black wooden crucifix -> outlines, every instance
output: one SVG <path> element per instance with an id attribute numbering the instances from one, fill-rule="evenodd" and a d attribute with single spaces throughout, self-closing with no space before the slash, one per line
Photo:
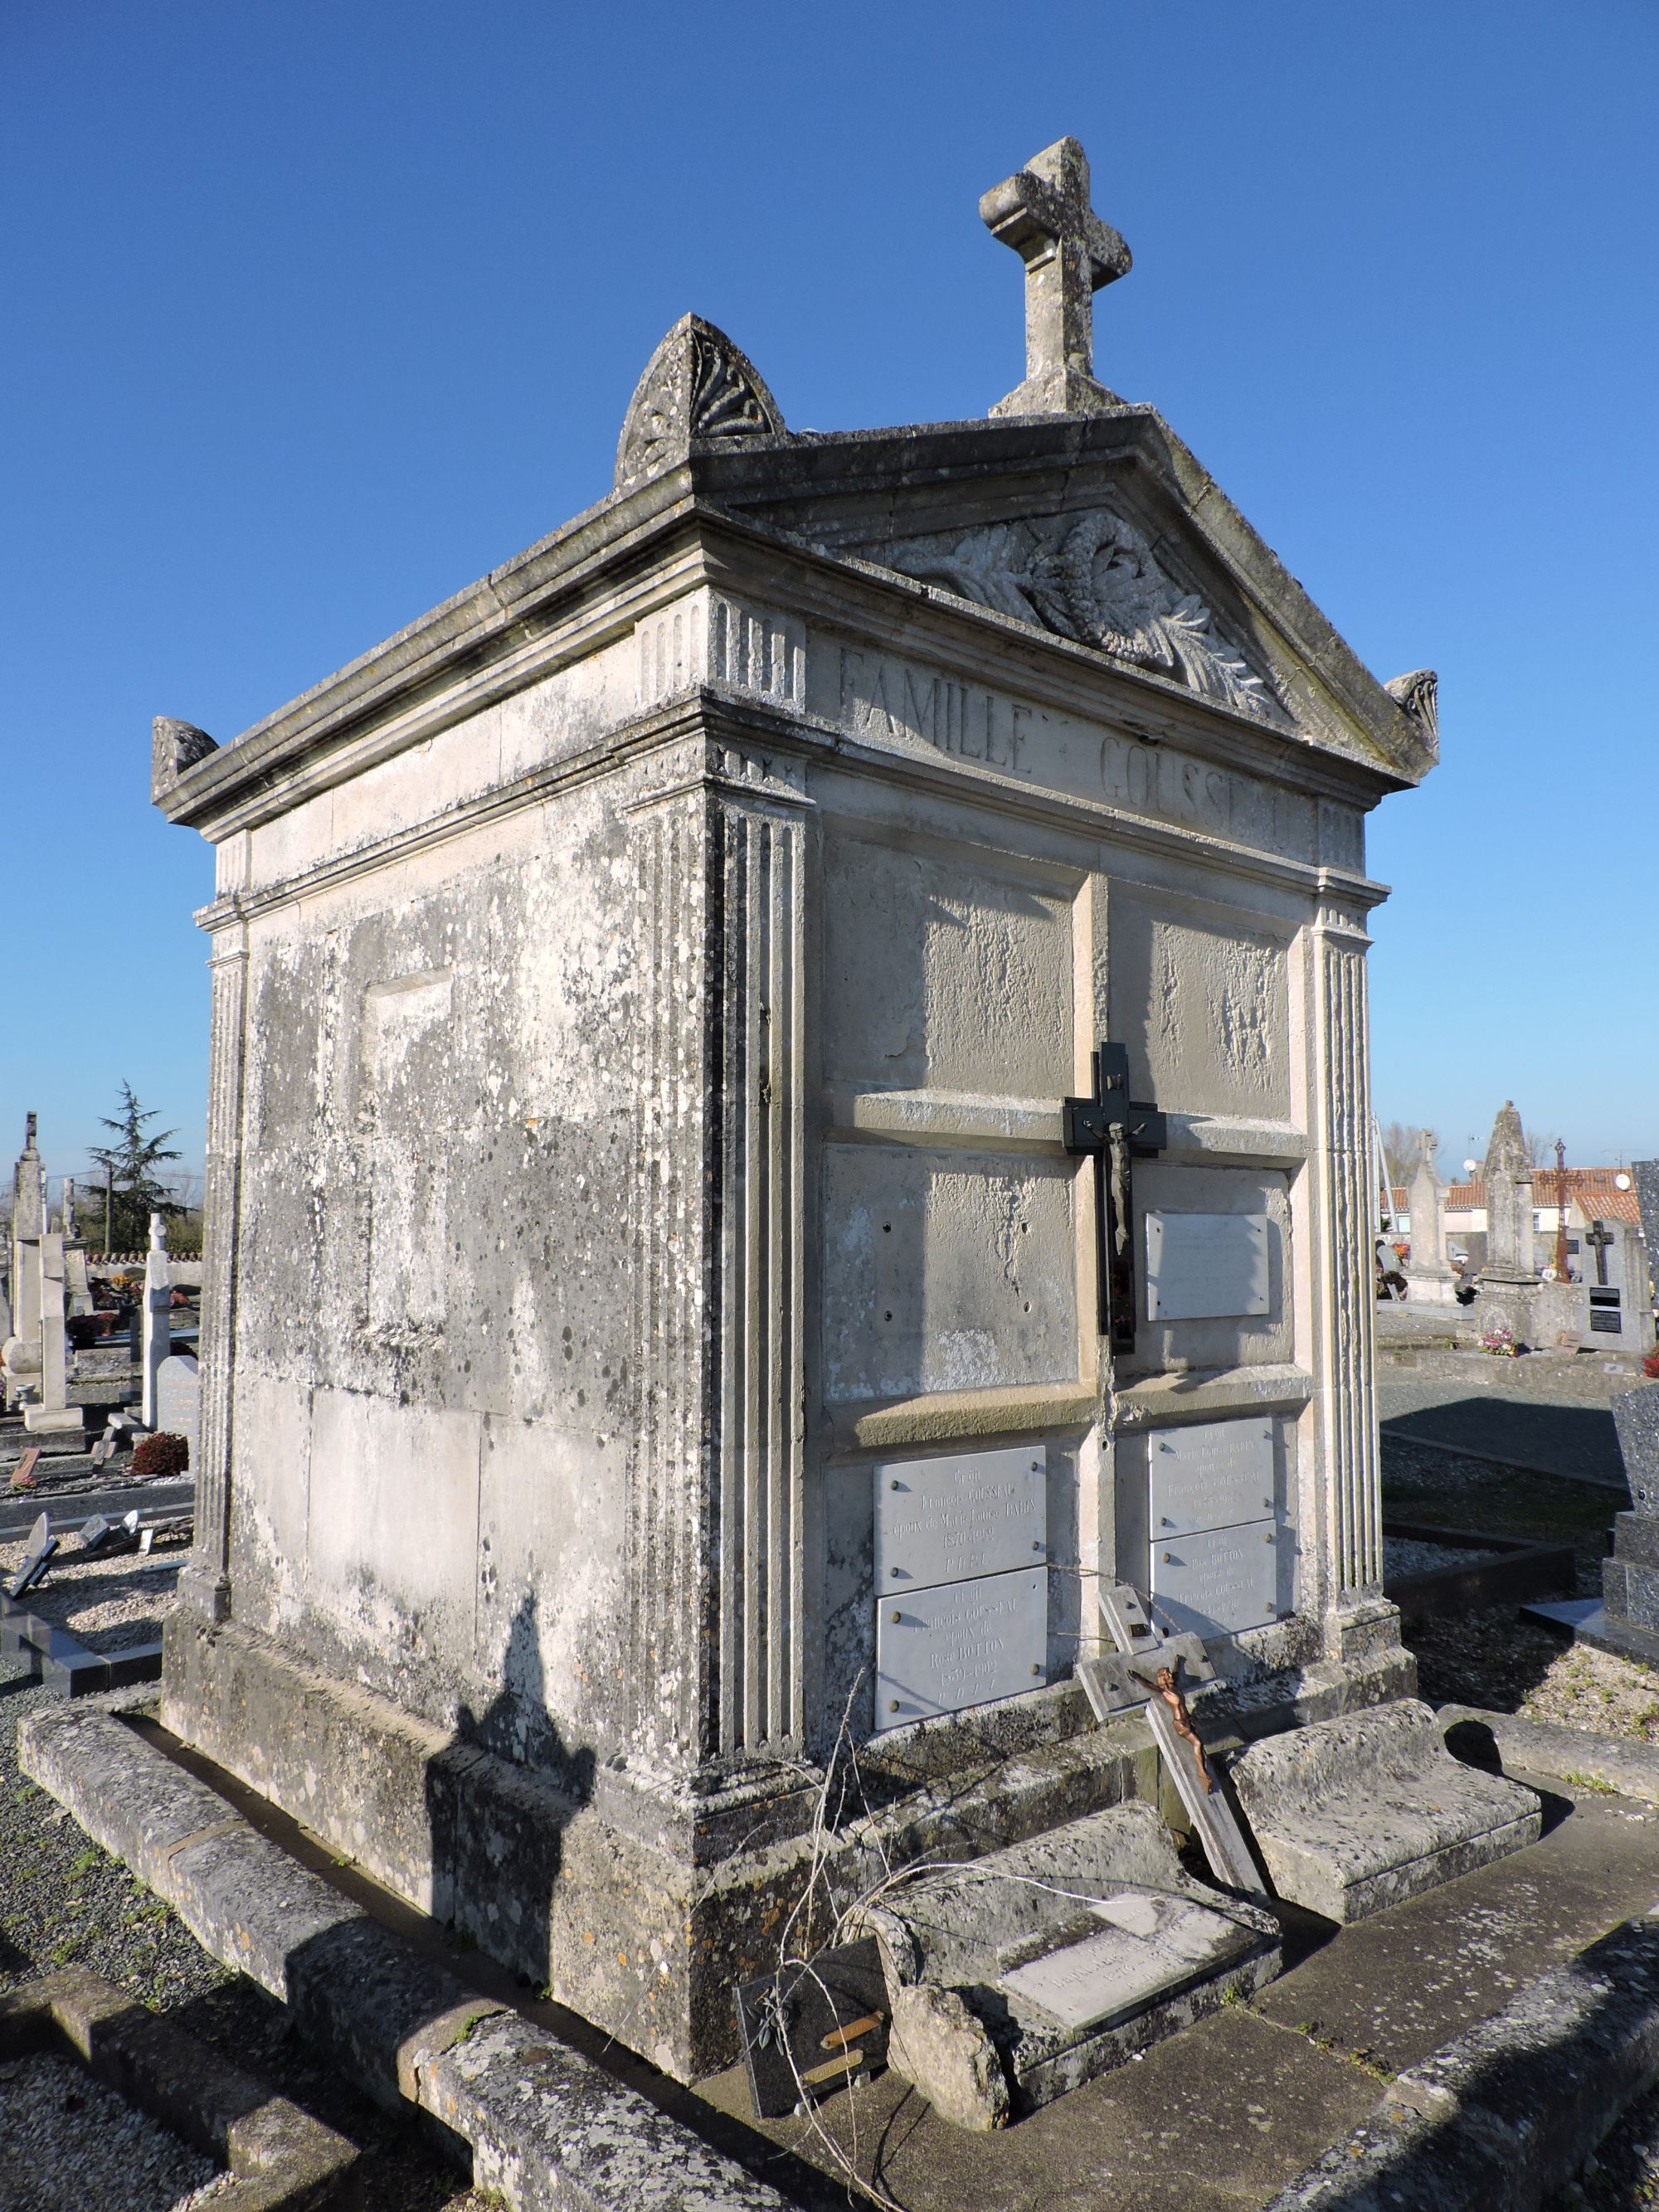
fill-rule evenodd
<path id="1" fill-rule="evenodd" d="M 1591 1227 L 1585 1234 L 1584 1242 L 1595 1250 L 1598 1285 L 1606 1287 L 1608 1282 L 1607 1251 L 1616 1239 L 1599 1218 L 1593 1220 Z"/>
<path id="2" fill-rule="evenodd" d="M 1109 1337 L 1114 1351 L 1133 1351 L 1135 1340 L 1136 1312 L 1131 1159 L 1158 1156 L 1168 1141 L 1166 1117 L 1157 1107 L 1129 1100 L 1127 1048 L 1103 1041 L 1092 1056 L 1093 1096 L 1063 1100 L 1063 1135 L 1067 1152 L 1097 1157 L 1099 1331 Z"/>

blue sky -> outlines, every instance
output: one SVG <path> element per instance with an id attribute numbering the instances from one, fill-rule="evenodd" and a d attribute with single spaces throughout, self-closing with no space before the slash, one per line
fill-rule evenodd
<path id="1" fill-rule="evenodd" d="M 1096 303 L 1103 380 L 1161 409 L 1376 672 L 1439 668 L 1443 765 L 1372 818 L 1371 871 L 1395 886 L 1374 928 L 1374 1053 L 1379 1113 L 1438 1127 L 1445 1164 L 1461 1160 L 1506 1095 L 1581 1160 L 1659 1153 L 1651 888 L 1656 863 L 1654 724 L 1658 14 L 1648 0 L 1332 6 L 1329 0 L 1004 7 L 981 0 L 611 8 L 257 0 L 12 0 L 1 30 L 7 449 L 0 699 L 6 896 L 0 1151 L 9 1159 L 35 1105 L 52 1171 L 76 1170 L 125 1077 L 201 1157 L 208 984 L 191 911 L 209 896 L 209 848 L 148 806 L 149 718 L 175 713 L 225 738 L 604 493 L 625 400 L 656 338 L 687 307 L 721 325 L 756 359 L 793 425 L 828 428 L 978 415 L 1020 374 L 1019 269 L 976 220 L 977 195 L 1064 131 L 1086 144 L 1099 211 L 1128 237 L 1136 268 Z"/>

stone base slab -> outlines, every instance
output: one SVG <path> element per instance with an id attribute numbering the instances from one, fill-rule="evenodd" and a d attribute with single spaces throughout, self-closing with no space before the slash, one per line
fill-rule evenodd
<path id="1" fill-rule="evenodd" d="M 1650 2087 L 1659 2066 L 1659 1916 L 1625 1921 L 1573 1960 L 1524 1988 L 1509 2007 L 1395 2078 L 1369 2118 L 1273 2199 L 1267 2212 L 1480 2212 L 1538 2206 L 1577 2175 L 1627 2105 Z"/>
<path id="2" fill-rule="evenodd" d="M 82 1432 L 84 1426 L 83 1409 L 77 1406 L 54 1408 L 29 1405 L 22 1408 L 23 1428 L 31 1435 L 61 1435 Z"/>
<path id="3" fill-rule="evenodd" d="M 408 2100 L 471 2144 L 475 2184 L 498 2191 L 516 2212 L 782 2212 L 784 2199 L 689 2128 L 563 2043 L 462 1984 L 263 1837 L 224 1799 L 110 1711 L 82 1705 L 31 1715 L 18 1728 L 21 1771 L 69 1809 L 89 1834 L 175 1909 L 204 1948 L 293 2008 L 303 2030 L 366 2092 L 392 2111 Z"/>
<path id="4" fill-rule="evenodd" d="M 1495 1759 L 1534 1774 L 1608 1789 L 1632 1801 L 1659 1806 L 1659 1748 L 1630 1739 L 1456 1705 L 1440 1706 L 1436 1717 L 1449 1747 L 1458 1758 L 1485 1765 Z"/>
<path id="5" fill-rule="evenodd" d="M 455 1741 L 385 1698 L 304 1666 L 270 1639 L 230 1623 L 211 1624 L 178 1607 L 167 1622 L 162 1720 L 167 1728 L 415 1905 L 473 1936 L 482 1949 L 683 2081 L 718 2070 L 738 2054 L 731 1987 L 776 1967 L 777 1929 L 804 1894 L 818 1853 L 824 1911 L 851 1899 L 896 1864 L 924 1854 L 970 1856 L 1102 1806 L 1158 1792 L 1157 1757 L 1143 1723 L 1070 1738 L 1000 1760 L 980 1776 L 944 1775 L 824 1838 L 797 1834 L 706 1863 L 671 1802 L 653 1805 L 637 1784 L 599 1771 L 585 1801 L 476 1746 Z M 749 1826 L 765 1836 L 765 1805 L 748 1809 Z"/>
<path id="6" fill-rule="evenodd" d="M 923 1856 L 970 1858 L 1126 1800 L 1160 1801 L 1159 1759 L 1140 1717 L 1085 1733 L 1084 1696 L 1072 1686 L 993 1710 L 975 1771 L 961 1726 L 923 1723 L 904 1746 L 884 1743 L 867 1777 L 879 1809 L 815 1838 L 808 1826 L 817 1791 L 788 1769 L 771 1785 L 718 1798 L 708 1829 L 667 1784 L 600 1767 L 579 1793 L 439 1730 L 384 1698 L 307 1666 L 270 1637 L 178 1607 L 167 1622 L 162 1719 L 168 1729 L 417 1907 L 471 1935 L 483 1950 L 684 2082 L 719 2070 L 738 2055 L 731 1987 L 776 1968 L 776 1930 L 800 1901 L 817 1864 L 825 1911 L 845 1908 L 894 1867 Z M 1249 1736 L 1399 1697 L 1415 1686 L 1410 1656 L 1398 1644 L 1398 1611 L 1379 1600 L 1355 1617 L 1354 1652 L 1224 1695 L 1215 1717 Z"/>
<path id="7" fill-rule="evenodd" d="M 1254 1747 L 1232 1765 L 1232 1781 L 1279 1895 L 1340 1923 L 1355 1922 L 1535 1841 L 1541 1826 L 1541 1804 L 1535 1793 L 1508 1780 L 1463 1766 L 1445 1748 L 1433 1712 L 1414 1699 L 1384 1709 L 1332 1720 Z"/>

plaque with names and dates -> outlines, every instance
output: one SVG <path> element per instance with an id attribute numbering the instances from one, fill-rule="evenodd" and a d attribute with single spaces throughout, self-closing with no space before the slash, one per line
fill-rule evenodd
<path id="1" fill-rule="evenodd" d="M 1046 1559 L 1046 1451 L 1042 1444 L 884 1463 L 874 1469 L 875 1573 L 878 1595 L 935 1586 L 1029 1566 Z"/>
<path id="2" fill-rule="evenodd" d="M 1276 1505 L 1273 1423 L 1267 1418 L 1245 1418 L 1152 1431 L 1147 1437 L 1150 1477 L 1150 1532 L 1153 1539 L 1230 1526 L 1274 1515 Z"/>
<path id="3" fill-rule="evenodd" d="M 1151 1545 L 1151 1580 L 1156 1620 L 1176 1632 L 1193 1631 L 1206 1640 L 1267 1625 L 1279 1619 L 1279 1556 L 1290 1540 L 1269 1520 L 1158 1540 L 1156 1535 Z"/>
<path id="4" fill-rule="evenodd" d="M 1146 1310 L 1149 1322 L 1262 1316 L 1269 1312 L 1270 1290 L 1267 1218 L 1265 1213 L 1239 1214 L 1148 1212 L 1145 1222 L 1146 1249 Z"/>
<path id="5" fill-rule="evenodd" d="M 1030 1691 L 1046 1680 L 1048 1572 L 1041 1567 L 877 1598 L 876 1728 L 885 1729 Z"/>

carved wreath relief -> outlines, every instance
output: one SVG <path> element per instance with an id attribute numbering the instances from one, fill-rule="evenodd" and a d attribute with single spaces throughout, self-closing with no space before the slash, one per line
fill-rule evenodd
<path id="1" fill-rule="evenodd" d="M 1158 562 L 1140 532 L 1107 509 L 1085 514 L 983 526 L 967 532 L 896 540 L 865 550 L 865 556 L 975 602 L 1185 683 L 1203 696 L 1259 720 L 1283 725 L 1289 720 L 1273 691 L 1218 629 L 1211 611 L 1195 594 L 1183 591 Z"/>

